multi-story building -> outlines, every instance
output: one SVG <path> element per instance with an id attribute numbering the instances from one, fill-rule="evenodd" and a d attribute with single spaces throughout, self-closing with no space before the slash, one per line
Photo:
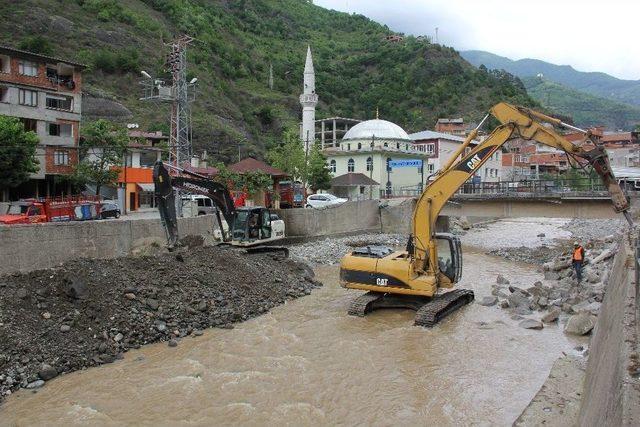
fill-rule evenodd
<path id="1" fill-rule="evenodd" d="M 460 147 L 465 140 L 463 137 L 447 133 L 426 130 L 408 135 L 414 140 L 418 150 L 425 153 L 430 156 L 428 162 L 427 170 L 424 172 L 431 175 L 442 167 Z M 503 176 L 502 169 L 502 152 L 498 149 L 475 174 L 475 180 L 481 182 L 497 182 L 501 181 Z M 474 141 L 471 145 L 472 147 L 479 143 Z M 470 149 L 471 148 L 467 148 L 467 153 Z"/>
<path id="2" fill-rule="evenodd" d="M 61 185 L 55 177 L 61 175 L 70 175 L 78 161 L 79 126 L 81 118 L 81 107 L 82 71 L 86 66 L 75 62 L 16 49 L 0 46 L 0 114 L 20 118 L 27 130 L 36 132 L 38 136 L 37 158 L 39 162 L 39 170 L 31 176 L 29 181 L 14 189 L 6 189 L 0 196 L 5 199 L 16 199 L 22 197 L 52 196 L 69 193 L 69 184 Z"/>
<path id="3" fill-rule="evenodd" d="M 445 118 L 439 118 L 435 126 L 435 131 L 438 132 L 461 136 L 466 136 L 467 130 L 463 118 L 457 118 L 453 119 Z"/>

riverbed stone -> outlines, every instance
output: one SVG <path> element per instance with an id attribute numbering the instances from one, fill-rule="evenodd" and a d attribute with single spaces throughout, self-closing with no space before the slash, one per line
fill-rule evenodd
<path id="1" fill-rule="evenodd" d="M 41 388 L 45 383 L 45 381 L 41 380 L 37 380 L 32 382 L 31 382 L 25 387 L 28 389 L 34 389 Z"/>
<path id="2" fill-rule="evenodd" d="M 58 375 L 56 368 L 51 366 L 51 365 L 46 364 L 42 364 L 38 373 L 39 376 L 42 380 L 47 381 L 54 378 Z"/>
<path id="3" fill-rule="evenodd" d="M 500 285 L 507 285 L 511 282 L 503 276 L 504 275 L 499 274 L 496 279 L 496 283 Z"/>
<path id="4" fill-rule="evenodd" d="M 596 317 L 589 313 L 584 312 L 578 314 L 572 315 L 569 319 L 565 327 L 564 332 L 568 334 L 579 335 L 585 335 L 591 331 L 595 327 L 596 321 Z"/>
<path id="5" fill-rule="evenodd" d="M 539 321 L 532 319 L 523 319 L 519 324 L 520 327 L 527 329 L 537 329 L 535 330 L 543 329 L 543 323 Z"/>
<path id="6" fill-rule="evenodd" d="M 552 323 L 558 320 L 561 310 L 557 307 L 552 309 L 544 315 L 543 315 L 541 319 L 543 323 Z"/>
<path id="7" fill-rule="evenodd" d="M 509 296 L 507 300 L 509 301 L 509 306 L 513 308 L 514 308 L 522 306 L 528 308 L 529 308 L 530 302 L 526 295 L 525 295 L 521 292 L 517 291 L 509 295 Z"/>
<path id="8" fill-rule="evenodd" d="M 477 301 L 478 304 L 484 306 L 493 306 L 497 304 L 498 300 L 499 299 L 495 296 L 486 296 L 481 299 L 482 300 Z"/>
<path id="9" fill-rule="evenodd" d="M 545 270 L 544 275 L 545 280 L 558 280 L 560 279 L 560 275 L 555 271 L 546 271 Z"/>

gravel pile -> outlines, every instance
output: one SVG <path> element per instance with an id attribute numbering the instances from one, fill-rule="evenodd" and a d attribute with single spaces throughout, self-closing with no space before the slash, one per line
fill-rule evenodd
<path id="1" fill-rule="evenodd" d="M 628 228 L 628 224 L 622 216 L 618 219 L 573 219 L 562 228 L 569 231 L 576 238 L 584 241 L 594 239 L 599 239 L 616 234 Z"/>
<path id="2" fill-rule="evenodd" d="M 322 285 L 313 279 L 313 272 L 307 265 L 274 253 L 252 254 L 233 248 L 201 247 L 155 256 L 130 257 L 107 260 L 76 260 L 56 268 L 0 277 L 0 399 L 18 387 L 37 388 L 61 373 L 110 362 L 122 357 L 122 353 L 148 343 L 166 341 L 174 347 L 181 338 L 192 334 L 199 335 L 201 329 L 212 327 L 231 328 L 232 324 L 257 316 L 284 302 L 310 293 L 312 289 Z"/>
<path id="3" fill-rule="evenodd" d="M 407 236 L 399 234 L 365 234 L 361 235 L 339 238 L 328 238 L 321 240 L 317 240 L 297 245 L 290 246 L 291 256 L 302 261 L 319 264 L 337 264 L 343 256 L 355 247 L 372 246 L 379 245 L 393 247 L 406 246 Z"/>

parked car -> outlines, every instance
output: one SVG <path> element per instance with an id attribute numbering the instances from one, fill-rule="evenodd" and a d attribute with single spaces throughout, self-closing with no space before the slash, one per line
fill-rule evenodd
<path id="1" fill-rule="evenodd" d="M 344 203 L 348 201 L 348 199 L 340 198 L 328 193 L 324 193 L 320 194 L 316 194 L 310 195 L 307 199 L 306 208 L 319 208 L 329 206 L 338 205 Z"/>
<path id="2" fill-rule="evenodd" d="M 111 218 L 119 218 L 121 214 L 121 212 L 119 208 L 116 204 L 112 203 L 103 203 L 101 208 L 100 215 L 102 219 Z"/>
<path id="3" fill-rule="evenodd" d="M 197 213 L 192 214 L 200 216 L 200 215 L 215 214 L 216 208 L 213 202 L 209 197 L 202 195 L 182 195 L 183 206 L 187 201 L 193 201 L 197 206 Z"/>

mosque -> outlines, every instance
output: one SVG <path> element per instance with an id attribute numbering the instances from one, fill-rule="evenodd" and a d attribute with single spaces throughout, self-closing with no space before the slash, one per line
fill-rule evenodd
<path id="1" fill-rule="evenodd" d="M 321 120 L 315 120 L 315 109 L 318 102 L 318 96 L 315 91 L 315 75 L 311 50 L 308 46 L 305 64 L 303 92 L 300 97 L 302 108 L 302 119 L 300 137 L 306 149 L 315 143 L 318 135 L 332 175 L 332 191 L 339 196 L 345 196 L 354 199 L 378 198 L 386 194 L 401 195 L 414 195 L 420 192 L 428 177 L 427 162 L 428 155 L 424 145 L 415 144 L 406 131 L 396 124 L 379 118 L 363 121 L 335 117 Z M 423 160 L 425 167 L 423 171 Z"/>

